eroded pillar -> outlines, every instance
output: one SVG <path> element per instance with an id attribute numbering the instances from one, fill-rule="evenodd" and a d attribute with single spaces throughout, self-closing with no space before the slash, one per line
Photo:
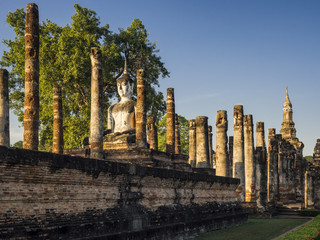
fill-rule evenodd
<path id="1" fill-rule="evenodd" d="M 217 111 L 216 122 L 216 175 L 219 176 L 223 176 L 227 177 L 228 175 L 229 170 L 228 161 L 228 152 L 227 147 L 228 141 L 227 132 L 228 128 L 227 111 L 221 110 Z"/>
<path id="2" fill-rule="evenodd" d="M 150 149 L 157 150 L 158 150 L 158 143 L 157 130 L 154 119 L 153 117 L 148 117 L 147 120 L 147 128 L 148 142 L 150 146 Z"/>
<path id="3" fill-rule="evenodd" d="M 136 116 L 136 142 L 138 147 L 145 148 L 146 146 L 147 141 L 146 134 L 146 92 L 145 88 L 144 71 L 143 69 L 138 69 L 137 72 L 137 95 Z"/>
<path id="4" fill-rule="evenodd" d="M 175 114 L 175 154 L 181 154 L 181 147 L 180 132 L 179 122 L 178 118 L 178 114 Z"/>
<path id="5" fill-rule="evenodd" d="M 59 154 L 63 154 L 64 143 L 63 136 L 63 113 L 62 100 L 62 96 L 61 87 L 57 84 L 55 84 L 53 88 L 53 141 L 52 152 L 55 153 Z"/>
<path id="6" fill-rule="evenodd" d="M 196 118 L 196 167 L 199 168 L 210 168 L 209 150 L 208 135 L 208 117 L 204 116 L 199 116 L 197 117 Z"/>
<path id="7" fill-rule="evenodd" d="M 166 152 L 174 154 L 175 152 L 175 112 L 174 93 L 174 89 L 172 88 L 168 88 L 167 91 L 167 110 L 166 129 Z"/>
<path id="8" fill-rule="evenodd" d="M 268 146 L 267 165 L 267 186 L 268 202 L 274 202 L 275 200 L 275 174 L 277 165 L 278 149 L 277 143 L 275 139 L 275 128 L 271 128 L 269 129 L 268 130 Z"/>
<path id="9" fill-rule="evenodd" d="M 252 116 L 251 114 L 249 115 L 245 115 L 244 117 L 245 121 L 244 126 L 244 142 L 245 164 L 245 173 L 246 179 L 245 177 L 246 197 L 246 202 L 252 202 L 256 201 L 256 195 L 255 174 L 255 167 L 254 150 L 253 129 L 253 123 Z"/>
<path id="10" fill-rule="evenodd" d="M 209 154 L 210 168 L 213 168 L 213 154 L 212 143 L 213 145 L 212 140 L 213 135 L 212 132 L 212 126 L 208 126 L 208 133 L 209 149 Z"/>
<path id="11" fill-rule="evenodd" d="M 24 106 L 25 110 L 24 115 L 24 129 L 23 148 L 25 149 L 38 150 L 39 136 L 39 70 L 39 16 L 38 7 L 35 3 L 31 3 L 27 5 L 25 28 L 25 95 Z"/>
<path id="12" fill-rule="evenodd" d="M 236 191 L 239 201 L 245 201 L 245 185 L 244 152 L 244 142 L 243 121 L 243 106 L 241 105 L 235 105 L 234 108 L 234 120 L 233 153 L 233 176 L 234 178 L 238 178 L 240 179 L 240 183 Z"/>
<path id="13" fill-rule="evenodd" d="M 267 156 L 265 140 L 264 122 L 257 122 L 256 125 L 256 155 L 255 153 L 256 159 L 256 189 L 257 203 L 258 207 L 262 208 L 266 207 L 267 201 Z"/>
<path id="14" fill-rule="evenodd" d="M 304 185 L 305 189 L 304 196 L 305 194 L 304 202 L 305 208 L 313 208 L 314 206 L 313 196 L 314 188 L 313 190 L 314 185 L 312 177 L 312 172 L 310 170 L 306 170 L 304 180 L 305 180 L 305 184 Z"/>
<path id="15" fill-rule="evenodd" d="M 194 168 L 196 167 L 196 123 L 195 119 L 191 119 L 190 121 L 189 119 L 189 163 L 193 169 Z"/>
<path id="16" fill-rule="evenodd" d="M 231 177 L 233 176 L 233 136 L 229 136 L 229 140 L 228 144 L 229 148 L 228 147 L 229 151 L 228 155 L 229 165 L 229 171 L 228 176 Z"/>
<path id="17" fill-rule="evenodd" d="M 103 159 L 103 105 L 102 107 L 103 99 L 103 81 L 102 72 L 101 51 L 99 48 L 93 47 L 95 48 L 91 48 L 91 52 L 90 56 L 92 69 L 91 80 L 91 107 L 90 130 L 90 157 L 97 159 Z"/>
<path id="18" fill-rule="evenodd" d="M 0 145 L 8 147 L 10 147 L 10 137 L 9 132 L 10 134 L 9 125 L 9 100 L 8 79 L 8 71 L 5 69 L 0 69 Z"/>

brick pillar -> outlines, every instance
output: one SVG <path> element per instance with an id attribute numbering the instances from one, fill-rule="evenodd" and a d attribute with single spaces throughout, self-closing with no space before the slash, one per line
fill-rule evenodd
<path id="1" fill-rule="evenodd" d="M 39 70 L 39 16 L 38 7 L 35 3 L 27 4 L 25 28 L 25 100 L 24 108 L 25 106 L 24 119 L 24 129 L 23 148 L 25 149 L 38 150 L 39 136 Z"/>
<path id="2" fill-rule="evenodd" d="M 136 116 L 136 140 L 137 146 L 142 148 L 146 148 L 146 141 L 147 143 L 146 134 L 146 93 L 145 86 L 144 73 L 143 69 L 138 69 L 137 72 L 137 95 Z"/>
<path id="3" fill-rule="evenodd" d="M 264 122 L 257 122 L 256 125 L 256 142 L 257 140 L 256 149 L 256 185 L 257 201 L 258 207 L 262 207 L 262 208 L 266 207 L 267 201 L 267 154 L 265 141 Z"/>
<path id="4" fill-rule="evenodd" d="M 245 176 L 246 176 L 245 180 L 246 192 L 246 202 L 252 202 L 256 201 L 255 171 L 254 147 L 253 132 L 253 124 L 252 115 L 245 115 L 244 132 L 244 141 L 245 163 Z"/>
<path id="5" fill-rule="evenodd" d="M 245 185 L 244 152 L 244 142 L 243 121 L 243 106 L 241 105 L 235 105 L 234 108 L 234 133 L 233 140 L 234 138 L 233 145 L 233 176 L 234 178 L 238 178 L 240 179 L 240 183 L 236 191 L 238 198 L 239 201 L 245 201 Z"/>
<path id="6" fill-rule="evenodd" d="M 264 122 L 257 122 L 256 125 L 256 147 L 261 147 L 265 148 L 266 147 L 265 140 L 265 139 Z"/>
<path id="7" fill-rule="evenodd" d="M 227 111 L 222 110 L 218 111 L 217 110 L 216 123 L 216 175 L 218 176 L 222 176 L 227 177 L 229 172 L 228 159 L 228 152 L 227 147 L 228 141 L 227 132 L 228 128 Z"/>
<path id="8" fill-rule="evenodd" d="M 52 152 L 55 153 L 59 154 L 63 154 L 64 143 L 63 140 L 63 115 L 62 98 L 61 87 L 57 84 L 55 84 L 53 88 L 53 143 Z"/>
<path id="9" fill-rule="evenodd" d="M 269 128 L 271 129 L 268 129 L 268 146 L 267 165 L 267 188 L 268 202 L 274 202 L 275 200 L 275 172 L 277 168 L 275 168 L 277 165 L 277 155 L 278 157 L 277 150 L 277 143 L 275 139 L 275 131 L 277 131 L 273 128 Z"/>
<path id="10" fill-rule="evenodd" d="M 233 176 L 233 136 L 229 136 L 229 152 L 228 156 L 229 162 L 229 171 L 228 176 L 231 177 Z"/>
<path id="11" fill-rule="evenodd" d="M 190 121 L 189 119 L 189 163 L 194 169 L 196 166 L 196 124 L 195 119 L 191 119 Z"/>
<path id="12" fill-rule="evenodd" d="M 312 177 L 311 171 L 310 170 L 306 170 L 304 178 L 305 182 L 304 187 L 304 197 L 305 195 L 304 202 L 305 208 L 312 207 L 314 207 L 313 193 L 314 191 L 313 186 L 314 188 L 314 183 Z"/>
<path id="13" fill-rule="evenodd" d="M 101 50 L 95 47 L 96 48 L 91 48 L 91 52 L 90 56 L 92 69 L 91 80 L 91 107 L 90 130 L 90 157 L 97 159 L 103 159 L 103 105 L 102 107 L 103 99 L 103 84 L 102 69 L 101 54 Z"/>
<path id="14" fill-rule="evenodd" d="M 155 125 L 155 122 L 153 117 L 148 117 L 147 120 L 147 128 L 148 142 L 150 146 L 150 149 L 157 150 L 158 150 L 158 144 L 157 129 Z"/>
<path id="15" fill-rule="evenodd" d="M 197 117 L 196 118 L 196 167 L 199 168 L 210 168 L 209 155 L 208 133 L 208 117 L 204 116 L 199 116 Z"/>
<path id="16" fill-rule="evenodd" d="M 175 152 L 175 112 L 174 93 L 174 89 L 172 88 L 168 88 L 167 91 L 167 110 L 166 129 L 166 152 L 174 154 Z"/>
<path id="17" fill-rule="evenodd" d="M 7 146 L 5 147 L 10 147 L 10 143 L 9 124 L 9 100 L 8 79 L 8 71 L 5 69 L 0 69 L 0 145 Z"/>
<path id="18" fill-rule="evenodd" d="M 208 133 L 209 149 L 209 154 L 210 168 L 213 168 L 213 154 L 212 143 L 213 145 L 212 140 L 213 136 L 212 131 L 212 126 L 208 126 Z"/>
<path id="19" fill-rule="evenodd" d="M 175 154 L 181 154 L 181 147 L 180 132 L 179 122 L 178 118 L 178 114 L 175 114 Z"/>

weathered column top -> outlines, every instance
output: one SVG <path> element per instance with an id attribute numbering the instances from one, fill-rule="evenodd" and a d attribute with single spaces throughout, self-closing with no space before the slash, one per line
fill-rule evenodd
<path id="1" fill-rule="evenodd" d="M 174 88 L 167 88 L 167 100 L 169 98 L 173 99 L 174 97 Z"/>
<path id="2" fill-rule="evenodd" d="M 202 126 L 207 123 L 208 119 L 208 117 L 204 116 L 197 116 L 196 119 L 196 126 Z"/>
<path id="3" fill-rule="evenodd" d="M 264 132 L 264 122 L 257 122 L 256 125 L 256 131 L 259 132 Z"/>
<path id="4" fill-rule="evenodd" d="M 219 110 L 218 112 L 217 110 L 216 123 L 216 127 L 219 128 L 223 128 L 227 130 L 228 128 L 227 111 L 223 110 Z"/>
<path id="5" fill-rule="evenodd" d="M 242 126 L 243 124 L 243 105 L 235 105 L 234 108 L 234 116 L 233 114 L 234 120 L 234 126 Z"/>
<path id="6" fill-rule="evenodd" d="M 196 120 L 195 119 L 191 119 L 190 121 L 189 119 L 189 129 L 195 129 L 196 127 Z"/>
<path id="7" fill-rule="evenodd" d="M 276 133 L 276 129 L 274 128 L 269 128 L 268 131 L 269 139 L 271 137 L 275 137 Z"/>
<path id="8" fill-rule="evenodd" d="M 252 129 L 253 125 L 253 118 L 251 114 L 247 114 L 249 115 L 245 115 L 244 118 L 245 123 L 243 124 L 247 127 L 251 127 Z"/>

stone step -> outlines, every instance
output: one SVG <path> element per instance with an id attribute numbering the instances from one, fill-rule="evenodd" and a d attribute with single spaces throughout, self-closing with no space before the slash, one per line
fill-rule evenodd
<path id="1" fill-rule="evenodd" d="M 297 215 L 277 215 L 272 218 L 279 219 L 287 219 L 285 218 L 294 219 L 312 219 L 312 217 L 303 216 Z"/>
<path id="2" fill-rule="evenodd" d="M 299 215 L 299 212 L 277 212 L 277 215 Z"/>
<path id="3" fill-rule="evenodd" d="M 280 208 L 275 209 L 279 212 L 295 212 L 299 213 L 301 211 L 297 209 L 290 209 L 282 208 L 278 209 Z"/>

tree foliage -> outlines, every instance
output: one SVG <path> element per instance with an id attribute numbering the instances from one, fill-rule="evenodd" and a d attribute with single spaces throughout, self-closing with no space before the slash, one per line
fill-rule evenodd
<path id="1" fill-rule="evenodd" d="M 313 161 L 313 156 L 304 156 L 304 158 L 308 161 L 312 163 Z"/>
<path id="2" fill-rule="evenodd" d="M 180 133 L 181 149 L 181 153 L 184 154 L 188 155 L 189 147 L 189 126 L 188 121 L 184 116 L 178 115 L 179 127 Z M 158 149 L 165 152 L 166 150 L 166 115 L 162 117 L 162 119 L 157 123 L 158 143 Z"/>
<path id="3" fill-rule="evenodd" d="M 89 135 L 90 117 L 90 102 L 91 66 L 89 54 L 91 47 L 100 47 L 102 52 L 104 87 L 104 118 L 106 127 L 107 112 L 106 110 L 117 95 L 116 88 L 116 80 L 123 73 L 124 59 L 126 55 L 128 62 L 128 71 L 132 79 L 136 79 L 136 70 L 142 66 L 145 70 L 148 115 L 152 115 L 158 119 L 165 112 L 165 104 L 162 93 L 157 91 L 154 87 L 159 86 L 159 77 L 168 77 L 169 73 L 160 58 L 156 44 L 148 40 L 148 33 L 141 21 L 136 18 L 127 29 L 119 29 L 118 33 L 110 32 L 108 23 L 101 27 L 100 20 L 95 11 L 74 4 L 75 12 L 71 18 L 73 23 L 62 27 L 48 20 L 40 22 L 40 51 L 39 55 L 40 73 L 39 85 L 40 97 L 40 150 L 51 150 L 52 144 L 53 117 L 52 112 L 52 102 L 53 86 L 58 83 L 62 88 L 63 99 L 64 133 L 65 148 L 76 148 L 81 147 L 83 138 Z M 18 9 L 14 12 L 10 12 L 7 16 L 7 22 L 13 29 L 16 35 L 14 39 L 2 41 L 8 50 L 3 53 L 0 65 L 11 69 L 9 77 L 10 99 L 10 105 L 20 122 L 23 122 L 24 107 L 24 61 L 25 51 L 24 42 L 25 14 L 24 9 Z"/>

